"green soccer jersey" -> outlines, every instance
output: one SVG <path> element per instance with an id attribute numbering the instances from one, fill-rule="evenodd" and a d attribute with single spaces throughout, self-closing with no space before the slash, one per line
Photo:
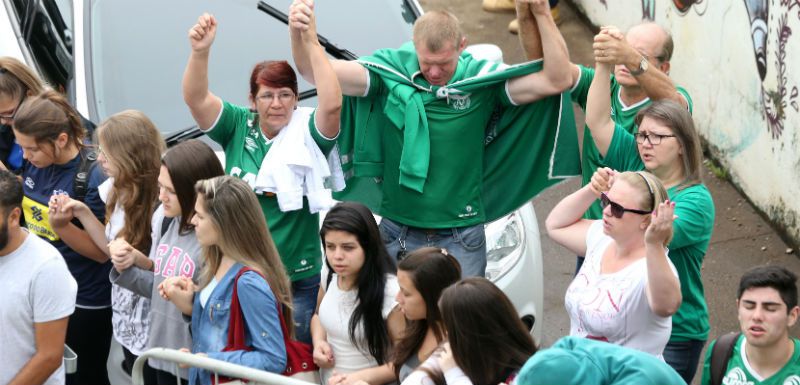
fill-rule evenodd
<path id="1" fill-rule="evenodd" d="M 319 237 L 319 215 L 308 212 L 308 200 L 303 197 L 303 209 L 285 212 L 280 210 L 276 196 L 271 193 L 257 194 L 258 200 L 283 263 L 292 282 L 319 274 L 321 267 L 321 253 Z M 223 147 L 226 160 L 225 168 L 227 174 L 240 178 L 253 186 L 262 163 L 271 146 L 271 141 L 264 136 L 258 124 L 257 115 L 251 112 L 248 108 L 224 102 L 221 114 L 214 126 L 204 133 Z M 308 123 L 311 135 L 324 154 L 329 153 L 336 141 L 327 139 L 316 129 L 313 113 Z"/>
<path id="2" fill-rule="evenodd" d="M 735 344 L 732 356 L 728 363 L 722 379 L 722 385 L 800 385 L 800 340 L 793 338 L 794 346 L 794 351 L 792 356 L 783 368 L 768 378 L 765 379 L 753 370 L 749 362 L 745 353 L 746 339 L 744 335 L 741 335 Z M 701 384 L 704 385 L 711 385 L 711 353 L 716 342 L 715 341 L 707 348 Z"/>
<path id="3" fill-rule="evenodd" d="M 674 234 L 669 246 L 669 257 L 675 266 L 679 276 L 683 300 L 678 312 L 672 316 L 673 325 L 670 341 L 707 340 L 710 328 L 701 275 L 701 266 L 708 247 L 713 229 L 715 207 L 709 191 L 704 184 L 697 184 L 681 189 L 675 185 L 667 190 L 669 198 L 676 204 L 675 213 L 678 217 L 673 224 Z M 634 136 L 617 124 L 605 161 L 611 169 L 637 171 L 645 169 L 636 149 Z"/>
<path id="4" fill-rule="evenodd" d="M 484 145 L 485 128 L 497 104 L 510 105 L 510 101 L 505 91 L 504 83 L 500 82 L 498 86 L 485 88 L 465 95 L 453 95 L 443 98 L 436 98 L 437 87 L 433 86 L 433 92 L 422 94 L 430 135 L 430 157 L 427 180 L 422 193 L 403 186 L 396 182 L 401 177 L 399 172 L 405 132 L 394 127 L 387 127 L 383 134 L 384 168 L 383 199 L 380 212 L 386 217 L 407 225 L 425 228 L 444 228 L 468 226 L 485 222 L 486 216 L 483 206 L 482 193 Z M 370 72 L 370 85 L 367 97 L 376 98 L 387 98 L 387 89 L 376 74 Z M 459 66 L 450 83 L 475 75 L 465 73 L 464 66 Z M 419 73 L 413 80 L 426 88 L 430 86 Z"/>
<path id="5" fill-rule="evenodd" d="M 635 117 L 641 109 L 651 104 L 651 100 L 647 98 L 635 104 L 628 106 L 623 103 L 620 94 L 622 88 L 612 75 L 610 88 L 611 92 L 611 111 L 612 119 L 630 133 L 635 133 Z M 595 144 L 589 128 L 585 125 L 582 146 L 581 164 L 582 174 L 582 185 L 588 185 L 594 172 L 600 167 L 607 167 Z M 595 69 L 579 66 L 581 71 L 580 78 L 571 91 L 572 100 L 585 110 L 589 89 L 594 77 Z M 586 219 L 602 219 L 602 210 L 598 201 L 593 204 L 585 214 Z M 686 100 L 691 113 L 693 107 L 692 101 L 687 91 L 681 87 L 676 87 L 678 91 Z M 634 151 L 637 148 L 634 143 Z"/>

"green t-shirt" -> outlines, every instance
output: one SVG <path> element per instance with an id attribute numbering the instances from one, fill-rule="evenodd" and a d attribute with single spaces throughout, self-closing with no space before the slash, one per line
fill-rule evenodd
<path id="1" fill-rule="evenodd" d="M 722 379 L 722 384 L 727 385 L 795 385 L 800 384 L 800 340 L 794 338 L 794 352 L 791 358 L 783 368 L 769 378 L 765 379 L 761 378 L 757 373 L 753 372 L 745 354 L 744 354 L 746 339 L 744 335 L 741 335 L 735 344 L 732 356 L 728 363 Z M 715 341 L 707 348 L 701 383 L 703 385 L 711 385 L 711 353 L 716 342 Z"/>
<path id="2" fill-rule="evenodd" d="M 430 141 L 430 158 L 427 178 L 423 194 L 396 183 L 400 177 L 399 171 L 405 132 L 395 127 L 387 127 L 383 134 L 383 145 L 384 159 L 382 215 L 403 224 L 423 228 L 444 228 L 469 226 L 485 222 L 486 218 L 482 198 L 484 139 L 486 126 L 496 106 L 500 104 L 507 106 L 511 103 L 505 91 L 504 82 L 500 82 L 497 87 L 488 87 L 464 96 L 460 95 L 441 98 L 435 97 L 438 87 L 433 87 L 433 93 L 421 93 L 428 122 Z M 377 75 L 370 71 L 370 85 L 366 98 L 386 98 L 388 91 Z M 465 73 L 464 66 L 459 66 L 450 83 L 475 75 Z M 430 86 L 419 73 L 413 80 L 426 88 Z"/>
<path id="3" fill-rule="evenodd" d="M 614 121 L 628 132 L 634 133 L 636 129 L 635 118 L 639 111 L 651 104 L 651 100 L 647 98 L 635 104 L 627 106 L 622 102 L 620 94 L 622 88 L 612 75 L 610 87 L 611 91 L 611 114 Z M 582 185 L 588 185 L 594 172 L 600 167 L 607 167 L 595 144 L 589 128 L 585 125 L 582 144 L 581 166 L 582 172 Z M 581 71 L 580 78 L 571 91 L 572 100 L 585 110 L 589 89 L 594 77 L 595 69 L 579 66 Z M 591 206 L 583 216 L 588 219 L 602 219 L 602 209 L 598 201 Z M 691 114 L 693 108 L 692 99 L 684 88 L 677 86 L 677 90 L 686 100 Z M 634 150 L 637 148 L 634 142 Z"/>
<path id="4" fill-rule="evenodd" d="M 701 275 L 702 263 L 708 248 L 713 229 L 715 209 L 710 193 L 704 184 L 697 184 L 681 189 L 675 186 L 667 190 L 669 198 L 676 204 L 675 213 L 678 217 L 673 226 L 673 238 L 669 245 L 669 256 L 678 272 L 683 300 L 678 312 L 671 317 L 673 326 L 670 341 L 707 340 L 710 328 Z M 616 125 L 614 135 L 605 158 L 606 163 L 613 169 L 623 171 L 635 171 L 644 170 L 644 165 L 636 149 L 634 136 L 619 125 Z"/>
<path id="5" fill-rule="evenodd" d="M 292 281 L 307 278 L 319 273 L 321 269 L 321 253 L 319 237 L 319 216 L 309 212 L 307 199 L 303 197 L 303 209 L 285 212 L 280 211 L 276 195 L 270 193 L 256 195 L 283 263 Z M 223 147 L 226 160 L 225 170 L 228 174 L 242 179 L 253 186 L 262 163 L 271 146 L 271 141 L 264 136 L 258 124 L 257 115 L 251 112 L 248 108 L 224 102 L 222 111 L 215 125 L 205 132 L 208 136 Z M 336 141 L 327 139 L 316 129 L 313 113 L 308 123 L 311 135 L 324 154 L 330 153 Z"/>

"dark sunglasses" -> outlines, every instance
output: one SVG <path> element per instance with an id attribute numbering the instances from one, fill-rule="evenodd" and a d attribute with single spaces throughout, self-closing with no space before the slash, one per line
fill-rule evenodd
<path id="1" fill-rule="evenodd" d="M 619 204 L 613 201 L 603 192 L 600 197 L 600 202 L 603 209 L 607 206 L 611 205 L 610 206 L 611 215 L 617 218 L 622 218 L 625 212 L 629 212 L 642 215 L 649 214 L 652 212 L 650 211 L 626 208 Z"/>

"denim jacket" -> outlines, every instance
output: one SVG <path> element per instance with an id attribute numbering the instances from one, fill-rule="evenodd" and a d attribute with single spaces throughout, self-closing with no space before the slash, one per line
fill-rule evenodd
<path id="1" fill-rule="evenodd" d="M 204 308 L 200 303 L 200 295 L 196 295 L 194 300 L 191 325 L 193 340 L 192 353 L 206 353 L 208 357 L 261 370 L 282 374 L 287 362 L 283 335 L 276 305 L 276 298 L 265 279 L 254 272 L 246 272 L 240 277 L 237 287 L 240 305 L 246 323 L 246 342 L 252 351 L 238 351 L 222 352 L 227 343 L 227 337 L 234 278 L 243 265 L 236 263 L 228 271 L 213 290 Z M 212 373 L 196 368 L 190 368 L 190 384 L 210 385 Z"/>

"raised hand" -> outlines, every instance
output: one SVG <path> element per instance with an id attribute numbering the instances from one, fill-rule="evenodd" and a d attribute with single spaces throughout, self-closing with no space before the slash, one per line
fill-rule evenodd
<path id="1" fill-rule="evenodd" d="M 216 19 L 212 14 L 205 13 L 199 17 L 197 22 L 193 27 L 189 29 L 188 34 L 192 50 L 195 52 L 208 52 L 215 38 L 217 25 Z"/>
<path id="2" fill-rule="evenodd" d="M 610 168 L 605 167 L 601 167 L 596 170 L 591 179 L 590 183 L 590 187 L 593 193 L 599 198 L 601 192 L 608 192 L 613 184 L 614 178 L 616 171 Z"/>
<path id="3" fill-rule="evenodd" d="M 291 30 L 297 32 L 303 32 L 314 28 L 314 16 L 313 12 L 314 4 L 313 0 L 294 0 L 290 7 L 289 14 L 289 25 Z"/>
<path id="4" fill-rule="evenodd" d="M 549 16 L 550 12 L 549 1 L 547 0 L 516 0 L 518 3 L 527 4 L 527 7 L 529 7 L 531 13 L 535 16 Z"/>
<path id="5" fill-rule="evenodd" d="M 667 199 L 665 202 L 660 203 L 651 215 L 651 221 L 645 233 L 645 243 L 650 245 L 659 246 L 666 246 L 673 234 L 673 223 L 675 218 L 677 218 L 674 214 L 675 203 Z"/>
<path id="6" fill-rule="evenodd" d="M 623 35 L 615 26 L 604 27 L 594 38 L 593 48 L 596 62 L 613 65 L 633 62 L 637 62 L 641 55 L 639 52 L 628 44 Z"/>

